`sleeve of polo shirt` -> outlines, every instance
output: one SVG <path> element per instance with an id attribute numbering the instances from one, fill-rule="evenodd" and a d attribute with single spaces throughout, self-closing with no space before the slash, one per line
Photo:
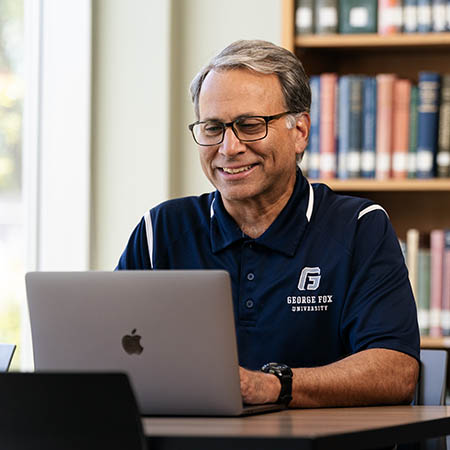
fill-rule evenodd
<path id="1" fill-rule="evenodd" d="M 143 217 L 132 233 L 125 249 L 121 256 L 118 264 L 115 270 L 151 270 L 152 268 L 150 260 L 147 239 L 145 219 Z"/>
<path id="2" fill-rule="evenodd" d="M 418 328 L 416 307 L 403 255 L 397 237 L 389 220 L 384 211 L 376 210 L 366 214 L 358 220 L 352 250 L 352 274 L 341 320 L 341 329 L 343 340 L 349 344 L 349 352 L 353 353 L 370 348 L 385 348 L 400 351 L 419 359 L 420 338 Z"/>

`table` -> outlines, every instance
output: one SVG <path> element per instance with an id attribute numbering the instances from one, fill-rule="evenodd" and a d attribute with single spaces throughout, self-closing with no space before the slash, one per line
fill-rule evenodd
<path id="1" fill-rule="evenodd" d="M 388 446 L 398 443 L 412 442 L 434 437 L 450 434 L 450 406 L 383 406 L 373 407 L 310 409 L 289 410 L 240 418 L 186 417 L 143 417 L 143 426 L 151 450 L 193 449 L 197 450 L 208 449 L 258 450 L 309 449 L 313 450 L 330 449 L 361 449 Z"/>

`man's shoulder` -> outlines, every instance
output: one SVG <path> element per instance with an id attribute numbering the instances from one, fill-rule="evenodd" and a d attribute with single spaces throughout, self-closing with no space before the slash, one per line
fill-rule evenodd
<path id="1" fill-rule="evenodd" d="M 210 216 L 210 212 L 212 200 L 214 197 L 214 193 L 206 193 L 199 196 L 190 196 L 171 199 L 163 202 L 152 208 L 150 211 L 151 218 L 153 223 L 172 221 L 176 223 L 182 223 L 186 224 L 190 222 L 197 223 L 207 220 Z"/>

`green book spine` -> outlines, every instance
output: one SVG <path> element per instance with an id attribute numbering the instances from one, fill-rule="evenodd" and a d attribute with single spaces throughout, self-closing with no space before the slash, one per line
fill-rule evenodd
<path id="1" fill-rule="evenodd" d="M 410 110 L 409 135 L 409 143 L 408 166 L 408 178 L 416 178 L 416 168 L 417 166 L 416 162 L 417 146 L 417 129 L 418 107 L 418 87 L 413 85 L 411 89 Z"/>
<path id="2" fill-rule="evenodd" d="M 339 0 L 339 32 L 343 34 L 362 33 L 377 33 L 377 0 Z"/>

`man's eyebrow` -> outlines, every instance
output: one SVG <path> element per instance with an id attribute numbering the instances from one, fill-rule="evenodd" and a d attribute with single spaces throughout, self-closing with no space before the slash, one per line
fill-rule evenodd
<path id="1" fill-rule="evenodd" d="M 261 114 L 249 113 L 244 113 L 234 117 L 231 121 L 231 122 L 237 120 L 250 117 L 257 117 L 261 116 Z M 200 120 L 198 121 L 203 122 L 213 122 L 228 123 L 228 121 L 225 121 L 220 118 L 214 117 L 208 117 Z"/>

